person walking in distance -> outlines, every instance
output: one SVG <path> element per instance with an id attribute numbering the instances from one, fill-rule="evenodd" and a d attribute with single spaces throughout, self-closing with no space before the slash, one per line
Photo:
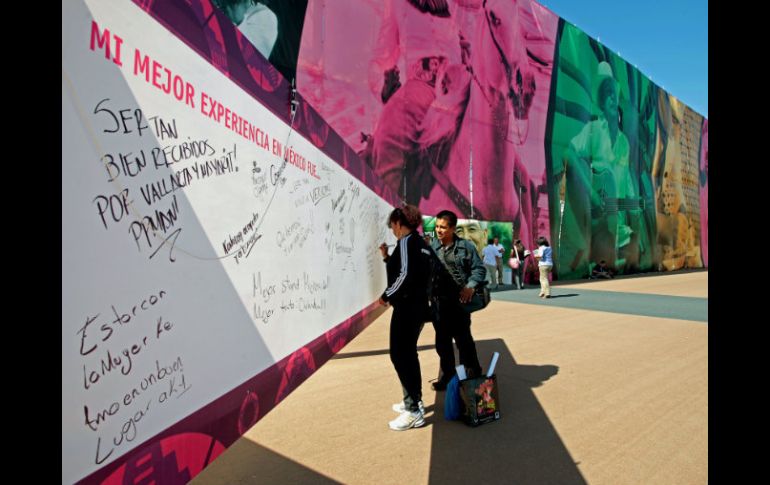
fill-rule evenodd
<path id="1" fill-rule="evenodd" d="M 516 239 L 514 243 L 511 258 L 514 258 L 518 260 L 518 266 L 512 267 L 513 273 L 514 286 L 518 289 L 524 289 L 524 272 L 526 265 L 526 258 L 529 256 L 530 252 L 525 248 L 520 239 Z"/>
<path id="2" fill-rule="evenodd" d="M 496 270 L 498 286 L 503 284 L 503 257 L 505 250 L 504 246 L 500 242 L 499 237 L 494 237 L 492 243 L 495 248 L 498 252 L 496 256 Z"/>
<path id="3" fill-rule="evenodd" d="M 482 252 L 483 258 L 483 263 L 489 279 L 490 289 L 497 289 L 502 280 L 498 278 L 497 271 L 497 260 L 500 256 L 500 252 L 494 244 L 492 239 L 488 239 L 488 246 L 485 246 Z"/>
<path id="4" fill-rule="evenodd" d="M 542 298 L 551 298 L 550 289 L 549 276 L 553 268 L 552 249 L 544 236 L 540 236 L 537 241 L 539 247 L 535 256 L 539 261 L 538 265 L 540 276 L 541 291 L 539 295 Z"/>

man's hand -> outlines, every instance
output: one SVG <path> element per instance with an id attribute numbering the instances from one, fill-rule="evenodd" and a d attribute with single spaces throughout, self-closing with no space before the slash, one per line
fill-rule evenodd
<path id="1" fill-rule="evenodd" d="M 471 51 L 471 46 L 470 42 L 466 39 L 462 33 L 459 33 L 459 37 L 461 52 L 461 60 L 463 64 L 470 70 L 472 70 L 470 63 Z"/>
<path id="2" fill-rule="evenodd" d="M 472 288 L 464 287 L 460 292 L 459 298 L 461 303 L 465 304 L 471 301 L 473 295 L 475 290 Z"/>
<path id="3" fill-rule="evenodd" d="M 388 307 L 389 303 L 385 301 L 381 296 L 378 301 L 380 305 Z"/>
<path id="4" fill-rule="evenodd" d="M 383 242 L 379 247 L 380 250 L 383 258 L 386 258 L 388 255 L 387 247 L 386 243 Z"/>
<path id="5" fill-rule="evenodd" d="M 399 78 L 399 71 L 396 65 L 391 68 L 385 71 L 384 74 L 384 82 L 383 87 L 381 93 L 381 98 L 383 103 L 387 103 L 390 97 L 400 88 L 401 84 Z"/>

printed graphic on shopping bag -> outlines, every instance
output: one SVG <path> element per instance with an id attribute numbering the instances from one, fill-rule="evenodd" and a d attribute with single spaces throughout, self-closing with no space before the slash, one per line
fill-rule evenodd
<path id="1" fill-rule="evenodd" d="M 474 426 L 495 420 L 500 419 L 500 412 L 496 375 L 489 377 L 480 377 L 461 381 L 461 396 L 465 407 L 464 414 L 464 418 L 467 423 Z"/>

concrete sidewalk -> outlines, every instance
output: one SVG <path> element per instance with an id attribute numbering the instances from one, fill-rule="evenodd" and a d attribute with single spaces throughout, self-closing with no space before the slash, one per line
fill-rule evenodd
<path id="1" fill-rule="evenodd" d="M 431 391 L 430 382 L 439 371 L 432 326 L 427 325 L 418 341 L 427 418 L 425 427 L 396 433 L 386 424 L 397 415 L 389 407 L 401 399 L 401 389 L 388 355 L 389 310 L 252 428 L 244 436 L 191 482 L 197 484 L 268 484 L 301 483 L 390 484 L 498 483 L 505 484 L 705 484 L 708 476 L 708 378 L 707 271 L 555 286 L 550 301 L 537 298 L 538 289 L 494 292 L 490 307 L 473 315 L 473 332 L 482 366 L 486 367 L 493 351 L 501 352 L 497 370 L 502 419 L 474 429 L 443 418 L 443 394 Z"/>

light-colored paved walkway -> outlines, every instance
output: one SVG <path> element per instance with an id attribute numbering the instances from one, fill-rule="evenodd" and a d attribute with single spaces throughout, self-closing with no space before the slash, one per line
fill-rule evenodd
<path id="1" fill-rule="evenodd" d="M 592 280 L 582 283 L 558 285 L 559 288 L 581 288 L 594 290 L 641 293 L 676 296 L 708 298 L 708 271 L 698 271 L 696 272 L 676 273 L 654 276 L 624 277 L 611 280 Z"/>
<path id="2" fill-rule="evenodd" d="M 389 406 L 401 398 L 400 387 L 387 353 L 390 309 L 274 409 L 191 483 L 201 484 L 274 484 L 299 483 L 394 484 L 653 484 L 706 484 L 708 472 L 708 326 L 701 321 L 605 311 L 579 308 L 579 299 L 590 299 L 590 290 L 612 291 L 633 303 L 634 293 L 692 297 L 689 301 L 694 307 L 707 305 L 707 271 L 677 275 L 650 276 L 554 287 L 553 294 L 573 294 L 577 296 L 540 300 L 536 291 L 494 293 L 490 307 L 473 315 L 472 329 L 484 368 L 494 350 L 502 354 L 497 370 L 502 416 L 501 420 L 475 428 L 443 420 L 443 394 L 430 391 L 429 381 L 437 374 L 438 359 L 433 346 L 434 331 L 428 324 L 418 341 L 428 422 L 421 428 L 398 433 L 388 429 L 387 422 L 395 417 Z"/>

